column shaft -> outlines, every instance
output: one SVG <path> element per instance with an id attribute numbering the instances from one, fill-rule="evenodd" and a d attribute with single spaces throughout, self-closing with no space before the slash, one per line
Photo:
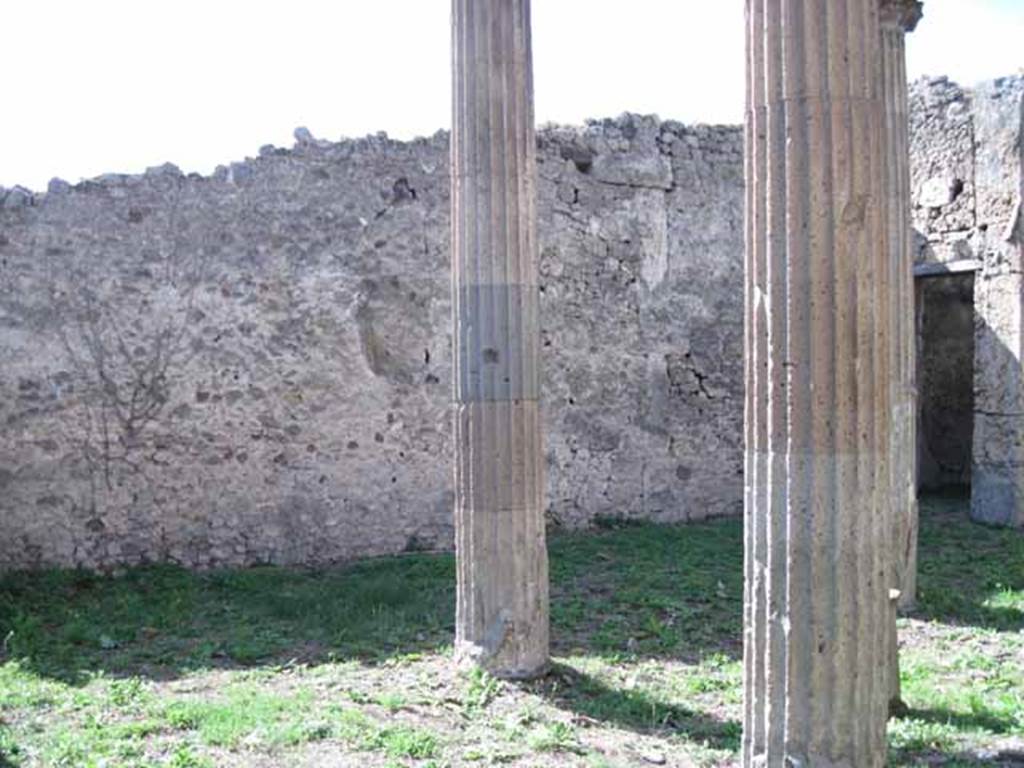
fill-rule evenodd
<path id="1" fill-rule="evenodd" d="M 452 0 L 454 125 L 451 138 L 455 464 L 455 508 L 457 571 L 456 653 L 496 675 L 511 678 L 530 677 L 544 670 L 548 662 L 548 575 L 545 543 L 543 455 L 539 398 L 535 152 L 529 0 Z"/>
<path id="2" fill-rule="evenodd" d="M 744 765 L 877 766 L 884 764 L 887 675 L 888 569 L 891 516 L 889 511 L 890 321 L 888 254 L 884 229 L 885 197 L 878 0 L 747 0 L 747 172 L 746 355 L 745 718 Z"/>
<path id="3" fill-rule="evenodd" d="M 918 0 L 881 0 L 882 60 L 886 142 L 886 181 L 888 198 L 887 221 L 894 341 L 891 347 L 892 412 L 893 554 L 893 588 L 899 590 L 899 608 L 906 610 L 913 607 L 916 591 L 917 509 L 916 432 L 916 340 L 914 298 L 910 188 L 909 127 L 905 44 L 906 33 L 913 30 L 921 17 L 922 5 Z"/>

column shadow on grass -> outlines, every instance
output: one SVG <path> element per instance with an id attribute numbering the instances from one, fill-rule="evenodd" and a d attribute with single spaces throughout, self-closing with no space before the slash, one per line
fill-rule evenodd
<path id="1" fill-rule="evenodd" d="M 891 765 L 896 766 L 947 766 L 951 768 L 1024 768 L 1024 752 L 1010 750 L 985 753 L 927 751 L 912 753 L 890 752 Z"/>
<path id="2" fill-rule="evenodd" d="M 998 734 L 1011 733 L 1017 726 L 1015 719 L 984 711 L 968 713 L 939 708 L 911 708 L 901 715 L 899 719 L 906 720 L 915 720 L 943 725 L 951 725 L 959 729 L 983 729 Z"/>
<path id="3" fill-rule="evenodd" d="M 588 721 L 596 721 L 640 733 L 677 735 L 692 742 L 720 750 L 738 751 L 743 727 L 739 721 L 721 719 L 697 710 L 663 701 L 642 690 L 627 690 L 610 686 L 599 679 L 567 665 L 554 664 L 548 677 L 529 685 L 531 692 L 541 695 L 553 705 L 573 714 L 578 723 L 586 725 Z"/>
<path id="4" fill-rule="evenodd" d="M 452 556 L 418 554 L 317 571 L 268 567 L 195 573 L 164 566 L 133 568 L 114 578 L 73 571 L 9 574 L 0 578 L 0 660 L 17 658 L 39 675 L 80 684 L 92 674 L 133 675 L 165 679 L 206 667 L 270 665 L 352 659 L 371 664 L 406 654 L 446 652 L 454 630 L 454 564 Z M 551 537 L 552 635 L 555 654 L 670 659 L 694 663 L 715 653 L 734 660 L 741 657 L 742 522 L 735 519 L 677 526 L 611 524 L 609 530 Z M 920 617 L 1011 631 L 1024 629 L 1024 614 L 1016 590 L 1024 590 L 1024 538 L 1017 532 L 970 524 L 963 504 L 951 508 L 926 499 L 922 503 Z"/>
<path id="5" fill-rule="evenodd" d="M 85 683 L 94 673 L 168 680 L 197 669 L 269 666 L 353 659 L 371 664 L 407 654 L 441 652 L 452 642 L 455 569 L 450 556 L 416 555 L 371 561 L 320 571 L 267 567 L 197 573 L 166 566 L 135 567 L 114 578 L 77 571 L 13 574 L 0 578 L 0 639 L 6 638 L 0 660 L 11 657 L 38 674 L 72 684 Z"/>

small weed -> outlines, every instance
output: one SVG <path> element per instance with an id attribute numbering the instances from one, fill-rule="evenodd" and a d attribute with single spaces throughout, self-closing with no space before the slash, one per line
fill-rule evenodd
<path id="1" fill-rule="evenodd" d="M 499 692 L 501 688 L 501 681 L 478 668 L 473 668 L 467 674 L 468 681 L 463 699 L 463 705 L 465 709 L 470 711 L 474 710 L 485 709 Z"/>
<path id="2" fill-rule="evenodd" d="M 379 732 L 375 741 L 387 756 L 394 758 L 409 758 L 422 759 L 434 757 L 438 749 L 437 738 L 431 733 L 418 729 L 400 726 L 384 728 Z"/>
<path id="3" fill-rule="evenodd" d="M 110 702 L 115 706 L 123 708 L 130 707 L 142 701 L 145 696 L 144 686 L 142 680 L 137 677 L 131 677 L 125 679 L 115 680 L 110 683 L 109 690 Z"/>
<path id="4" fill-rule="evenodd" d="M 405 696 L 400 693 L 394 692 L 385 692 L 377 697 L 376 703 L 391 713 L 395 713 L 405 707 L 407 703 Z"/>
<path id="5" fill-rule="evenodd" d="M 197 728 L 202 720 L 203 716 L 203 706 L 188 702 L 176 702 L 168 706 L 165 711 L 164 716 L 168 724 L 173 728 L 181 730 L 192 730 Z"/>
<path id="6" fill-rule="evenodd" d="M 555 722 L 543 727 L 539 732 L 533 734 L 529 739 L 529 745 L 535 752 L 561 752 L 582 755 L 587 752 L 579 743 L 572 728 L 563 722 Z"/>
<path id="7" fill-rule="evenodd" d="M 390 758 L 400 758 L 404 757 L 422 759 L 434 757 L 438 750 L 438 741 L 436 736 L 426 731 L 406 726 L 380 726 L 361 712 L 354 710 L 339 710 L 335 708 L 331 709 L 337 725 L 336 733 L 339 738 L 359 749 L 369 751 L 382 751 Z"/>
<path id="8" fill-rule="evenodd" d="M 519 709 L 513 716 L 513 721 L 516 726 L 528 726 L 540 721 L 541 717 L 537 707 L 531 704 L 527 704 Z"/>
<path id="9" fill-rule="evenodd" d="M 188 746 L 181 746 L 175 750 L 167 764 L 168 768 L 214 768 L 214 764 L 212 760 L 206 757 L 196 755 Z"/>

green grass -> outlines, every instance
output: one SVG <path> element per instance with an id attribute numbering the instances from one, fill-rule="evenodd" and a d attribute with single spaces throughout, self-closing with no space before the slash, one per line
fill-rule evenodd
<path id="1" fill-rule="evenodd" d="M 346 569 L 321 572 L 263 568 L 195 574 L 173 567 L 136 568 L 114 578 L 77 571 L 54 571 L 6 576 L 0 584 L 0 620 L 9 657 L 26 659 L 42 675 L 76 684 L 88 678 L 89 670 L 101 669 L 114 674 L 142 670 L 165 675 L 220 665 L 254 665 L 276 657 L 315 658 L 330 650 L 337 658 L 382 659 L 416 650 L 436 650 L 448 643 L 453 626 L 450 608 L 454 592 L 454 567 L 450 557 L 411 556 L 395 561 L 372 561 Z"/>
<path id="2" fill-rule="evenodd" d="M 596 533 L 556 536 L 551 541 L 553 672 L 525 685 L 502 682 L 479 672 L 456 673 L 449 657 L 455 597 L 452 556 L 419 554 L 322 571 L 267 568 L 200 573 L 165 567 L 131 569 L 114 577 L 67 571 L 0 576 L 0 766 L 120 766 L 189 768 L 249 764 L 258 755 L 265 765 L 314 765 L 349 754 L 351 764 L 434 766 L 478 765 L 625 766 L 667 756 L 705 765 L 734 764 L 741 737 L 741 523 L 730 520 L 683 526 L 622 525 L 610 520 Z M 920 599 L 916 614 L 901 621 L 902 689 L 909 712 L 889 725 L 893 765 L 991 765 L 1000 751 L 1024 749 L 1024 536 L 968 523 L 962 499 L 936 498 L 923 505 L 920 558 Z"/>
<path id="3" fill-rule="evenodd" d="M 1019 531 L 970 524 L 965 522 L 967 500 L 954 494 L 927 498 L 919 544 L 919 617 L 926 619 L 1005 632 L 1020 632 L 1024 627 L 1024 539 Z M 928 525 L 930 519 L 937 524 Z"/>
<path id="4" fill-rule="evenodd" d="M 901 620 L 901 687 L 909 712 L 890 726 L 891 757 L 898 764 L 922 764 L 925 759 L 951 766 L 992 764 L 1000 752 L 1015 752 L 1018 765 L 1024 748 L 1024 538 L 1022 532 L 971 524 L 966 520 L 967 499 L 953 495 L 930 497 L 922 504 L 918 604 L 912 620 Z"/>

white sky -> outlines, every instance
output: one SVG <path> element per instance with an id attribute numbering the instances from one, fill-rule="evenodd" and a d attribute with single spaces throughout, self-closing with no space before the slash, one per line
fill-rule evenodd
<path id="1" fill-rule="evenodd" d="M 0 43 L 4 75 L 0 83 L 0 185 L 42 189 L 54 175 L 73 182 L 106 172 L 138 172 L 170 160 L 186 171 L 210 172 L 215 166 L 255 154 L 262 144 L 291 146 L 293 128 L 304 124 L 318 137 L 334 139 L 385 130 L 399 139 L 432 133 L 450 122 L 449 0 L 4 0 L 0 5 Z M 743 0 L 533 0 L 536 119 L 569 123 L 631 111 L 691 122 L 739 122 L 743 115 Z M 926 0 L 924 20 L 909 40 L 909 75 L 945 74 L 964 84 L 1019 71 L 1024 64 L 1024 0 Z"/>

